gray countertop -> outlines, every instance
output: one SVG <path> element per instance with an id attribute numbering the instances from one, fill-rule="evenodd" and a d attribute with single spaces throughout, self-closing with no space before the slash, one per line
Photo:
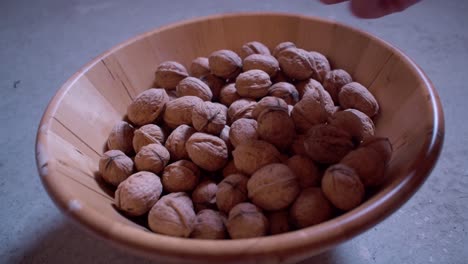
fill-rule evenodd
<path id="1" fill-rule="evenodd" d="M 34 156 L 35 135 L 40 118 L 48 102 L 62 83 L 88 61 L 114 45 L 142 32 L 183 19 L 219 13 L 242 11 L 277 11 L 319 16 L 338 20 L 372 33 L 397 46 L 419 64 L 433 82 L 440 95 L 445 112 L 446 124 L 445 145 L 437 166 L 421 189 L 399 210 L 380 224 L 356 238 L 305 262 L 312 263 L 468 263 L 468 167 L 465 162 L 468 154 L 467 111 L 468 87 L 465 79 L 468 75 L 468 1 L 462 0 L 445 1 L 426 0 L 402 13 L 375 20 L 360 20 L 349 14 L 346 5 L 324 6 L 313 0 L 262 0 L 225 0 L 173 1 L 74 0 L 70 1 L 52 0 L 25 1 L 3 0 L 0 4 L 0 105 L 1 116 L 0 144 L 3 148 L 0 159 L 0 263 L 146 263 L 150 261 L 123 251 L 90 235 L 61 214 L 49 198 L 42 186 L 36 171 Z"/>

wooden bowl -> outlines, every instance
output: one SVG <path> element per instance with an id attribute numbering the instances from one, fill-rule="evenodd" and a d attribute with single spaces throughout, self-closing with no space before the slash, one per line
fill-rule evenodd
<path id="1" fill-rule="evenodd" d="M 36 153 L 38 170 L 47 191 L 61 210 L 97 235 L 125 248 L 166 261 L 171 260 L 179 262 L 243 262 L 247 261 L 294 262 L 319 253 L 353 237 L 377 224 L 396 210 L 413 195 L 429 175 L 437 160 L 443 143 L 444 131 L 443 112 L 437 93 L 429 80 L 418 66 L 405 55 L 394 47 L 374 36 L 333 21 L 288 14 L 251 13 L 212 16 L 174 24 L 140 35 L 117 46 L 95 59 L 72 76 L 60 89 L 48 106 L 40 124 L 37 138 Z M 390 180 L 368 200 L 356 209 L 319 225 L 280 235 L 240 240 L 208 241 L 170 237 L 156 234 L 122 216 L 113 206 L 113 193 L 104 188 L 95 178 L 99 157 L 102 153 L 109 133 L 113 125 L 124 117 L 127 106 L 137 94 L 153 85 L 155 69 L 160 62 L 167 60 L 179 61 L 187 66 L 196 56 L 207 56 L 213 51 L 226 48 L 238 51 L 242 44 L 253 40 L 261 41 L 271 48 L 282 41 L 293 41 L 301 48 L 323 52 L 329 59 L 333 68 L 342 68 L 351 73 L 354 79 L 368 87 L 380 103 L 381 111 L 376 121 L 377 134 L 389 137 L 394 147 L 394 154 L 387 171 Z"/>

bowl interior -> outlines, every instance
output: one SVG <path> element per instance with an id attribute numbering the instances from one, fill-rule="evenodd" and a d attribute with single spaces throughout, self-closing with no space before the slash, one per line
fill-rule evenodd
<path id="1" fill-rule="evenodd" d="M 283 14 L 241 14 L 209 17 L 176 24 L 143 34 L 114 48 L 97 58 L 73 76 L 63 85 L 46 110 L 38 133 L 37 152 L 38 167 L 46 189 L 61 209 L 96 233 L 123 246 L 152 255 L 161 255 L 173 259 L 181 255 L 197 260 L 215 260 L 220 257 L 226 260 L 240 260 L 247 258 L 286 260 L 296 260 L 318 253 L 363 231 L 382 220 L 401 205 L 415 192 L 425 179 L 434 165 L 441 147 L 444 132 L 442 112 L 438 98 L 428 80 L 415 64 L 399 51 L 379 39 L 362 32 L 337 23 L 314 18 Z M 113 206 L 113 195 L 95 179 L 99 157 L 103 152 L 107 137 L 113 125 L 125 116 L 127 106 L 138 93 L 153 86 L 155 69 L 161 61 L 174 60 L 189 66 L 191 60 L 199 56 L 207 56 L 213 51 L 220 49 L 230 49 L 238 51 L 242 44 L 253 40 L 261 41 L 271 48 L 283 41 L 291 41 L 301 48 L 323 52 L 329 59 L 333 68 L 346 69 L 353 78 L 367 87 L 376 97 L 381 107 L 381 112 L 375 121 L 378 135 L 389 137 L 394 147 L 394 154 L 387 171 L 390 180 L 365 203 L 358 208 L 339 217 L 317 226 L 276 236 L 238 241 L 204 241 L 173 238 L 146 232 L 144 228 L 122 216 Z"/>

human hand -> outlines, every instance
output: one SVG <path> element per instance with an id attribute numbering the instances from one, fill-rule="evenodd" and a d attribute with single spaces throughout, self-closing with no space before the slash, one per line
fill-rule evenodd
<path id="1" fill-rule="evenodd" d="M 350 6 L 351 11 L 358 17 L 363 18 L 376 18 L 384 16 L 393 13 L 400 12 L 415 4 L 421 0 L 319 0 L 323 3 L 328 4 L 334 4 L 343 2 L 347 1 L 351 1 Z"/>

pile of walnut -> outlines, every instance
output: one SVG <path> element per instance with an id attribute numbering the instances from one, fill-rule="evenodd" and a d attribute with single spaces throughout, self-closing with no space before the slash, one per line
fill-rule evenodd
<path id="1" fill-rule="evenodd" d="M 391 157 L 392 149 L 388 139 L 374 136 L 373 118 L 379 113 L 379 105 L 367 88 L 353 80 L 346 71 L 339 69 L 332 70 L 326 57 L 319 53 L 298 48 L 291 42 L 280 43 L 272 52 L 264 45 L 254 41 L 242 46 L 240 56 L 231 50 L 214 51 L 208 58 L 197 57 L 190 66 L 190 76 L 185 67 L 174 61 L 163 62 L 157 67 L 155 81 L 157 88 L 148 89 L 137 96 L 128 108 L 128 122 L 121 121 L 112 129 L 108 141 L 108 150 L 102 157 L 99 164 L 100 174 L 107 183 L 117 186 L 115 197 L 116 207 L 128 216 L 147 216 L 149 229 L 157 233 L 174 236 L 206 239 L 247 238 L 281 233 L 318 224 L 360 205 L 364 201 L 367 190 L 382 184 L 386 167 Z"/>

